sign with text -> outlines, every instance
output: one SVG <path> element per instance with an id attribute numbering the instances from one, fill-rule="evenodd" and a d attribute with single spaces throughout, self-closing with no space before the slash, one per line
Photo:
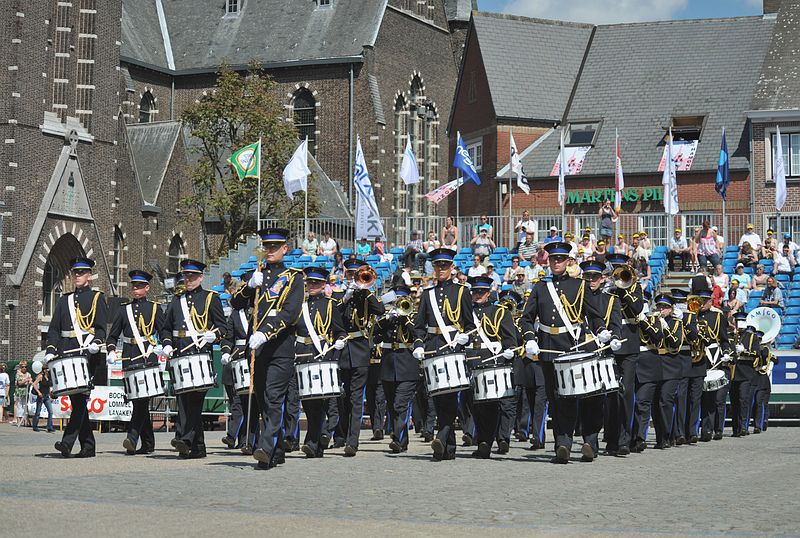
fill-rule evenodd
<path id="1" fill-rule="evenodd" d="M 566 204 L 595 204 L 609 200 L 614 201 L 615 190 L 612 188 L 607 189 L 592 189 L 569 191 L 567 193 Z M 659 185 L 651 187 L 630 187 L 621 191 L 623 202 L 634 202 L 661 201 L 663 197 L 663 187 Z"/>
<path id="2" fill-rule="evenodd" d="M 130 421 L 133 407 L 132 403 L 125 400 L 123 387 L 104 386 L 94 387 L 89 397 L 88 406 L 90 420 L 103 421 L 115 420 L 120 421 Z M 72 409 L 69 396 L 61 396 L 53 401 L 53 414 L 56 419 L 69 417 Z"/>

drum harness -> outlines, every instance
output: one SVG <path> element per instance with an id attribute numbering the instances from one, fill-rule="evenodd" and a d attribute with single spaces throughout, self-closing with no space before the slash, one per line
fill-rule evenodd
<path id="1" fill-rule="evenodd" d="M 94 297 L 91 310 L 85 316 L 81 314 L 79 305 L 76 305 L 77 301 L 77 295 L 73 294 L 72 300 L 68 301 L 68 308 L 74 332 L 80 348 L 86 348 L 89 344 L 93 335 L 92 326 L 95 318 L 97 302 L 100 294 L 96 293 Z"/>
<path id="2" fill-rule="evenodd" d="M 155 310 L 158 306 L 154 305 L 152 312 L 152 317 L 149 324 L 145 326 L 143 315 L 139 319 L 140 324 L 145 336 L 143 338 L 134 317 L 132 304 L 128 304 L 125 309 L 133 337 L 133 339 L 139 349 L 141 356 L 148 357 L 153 350 L 152 335 L 155 319 Z M 149 346 L 145 350 L 144 343 L 146 339 Z"/>
<path id="3" fill-rule="evenodd" d="M 327 341 L 325 344 L 324 349 L 320 337 L 314 324 L 311 319 L 307 300 L 302 303 L 302 316 L 312 342 L 318 353 L 323 355 L 327 353 L 330 348 Z M 318 311 L 316 314 L 316 320 L 321 323 L 323 332 L 327 333 L 331 322 L 331 304 L 330 301 L 328 305 L 329 309 L 327 323 L 323 322 L 322 321 Z"/>

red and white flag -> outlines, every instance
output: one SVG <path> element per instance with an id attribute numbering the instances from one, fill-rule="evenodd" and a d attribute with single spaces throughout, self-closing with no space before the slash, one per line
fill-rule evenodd
<path id="1" fill-rule="evenodd" d="M 459 178 L 438 187 L 425 195 L 427 199 L 436 204 L 438 204 L 448 196 L 457 190 L 460 186 L 464 184 L 464 178 Z"/>
<path id="2" fill-rule="evenodd" d="M 621 209 L 622 194 L 621 194 L 625 187 L 624 180 L 623 170 L 621 162 L 621 155 L 618 134 L 615 133 L 616 147 L 615 170 L 615 210 L 618 214 Z"/>

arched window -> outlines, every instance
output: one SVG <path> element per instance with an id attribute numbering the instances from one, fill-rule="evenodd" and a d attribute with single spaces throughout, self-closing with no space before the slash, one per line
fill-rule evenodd
<path id="1" fill-rule="evenodd" d="M 126 268 L 125 261 L 125 237 L 120 227 L 115 225 L 114 232 L 113 254 L 112 267 L 112 276 L 113 284 L 118 287 L 123 280 Z"/>
<path id="2" fill-rule="evenodd" d="M 298 137 L 302 140 L 308 137 L 309 143 L 309 151 L 314 155 L 316 147 L 315 141 L 316 123 L 316 102 L 312 92 L 305 88 L 301 88 L 294 94 L 293 105 L 293 117 L 294 125 L 298 132 Z"/>
<path id="3" fill-rule="evenodd" d="M 153 121 L 157 111 L 154 97 L 148 89 L 142 96 L 139 109 L 139 123 L 147 123 Z"/>
<path id="4" fill-rule="evenodd" d="M 185 246 L 183 240 L 177 233 L 173 237 L 170 243 L 168 253 L 168 270 L 170 274 L 174 274 L 178 272 L 180 268 L 180 261 L 186 257 L 185 250 Z"/>
<path id="5" fill-rule="evenodd" d="M 424 157 L 425 153 L 425 102 L 424 87 L 419 75 L 415 75 L 411 82 L 408 124 L 408 132 L 411 137 L 413 151 L 417 158 Z M 423 190 L 427 184 L 427 179 L 421 172 L 419 184 L 408 186 L 408 210 L 411 218 L 419 217 L 424 215 L 424 202 L 421 197 L 428 190 Z M 412 229 L 417 228 L 415 223 Z"/>
<path id="6" fill-rule="evenodd" d="M 395 164 L 395 173 L 393 195 L 393 202 L 394 214 L 400 218 L 400 222 L 405 222 L 404 218 L 408 210 L 407 203 L 408 199 L 407 194 L 407 187 L 399 175 L 406 143 L 408 132 L 408 109 L 404 95 L 400 95 L 395 99 L 394 114 Z M 397 241 L 406 241 L 406 234 L 399 234 Z"/>
<path id="7" fill-rule="evenodd" d="M 50 251 L 45 264 L 42 280 L 42 316 L 48 318 L 52 316 L 56 303 L 62 294 L 72 290 L 72 285 L 69 276 L 69 262 L 72 258 L 84 255 L 83 250 L 78 240 L 71 234 L 64 234 L 57 240 Z"/>

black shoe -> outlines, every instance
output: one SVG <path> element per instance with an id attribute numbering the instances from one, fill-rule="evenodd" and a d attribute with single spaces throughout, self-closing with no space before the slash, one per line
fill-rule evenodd
<path id="1" fill-rule="evenodd" d="M 243 455 L 253 455 L 254 451 L 252 446 L 250 445 L 244 445 L 240 449 Z"/>
<path id="2" fill-rule="evenodd" d="M 618 456 L 619 454 L 619 450 L 615 449 L 606 448 L 604 452 L 604 455 L 607 456 Z"/>
<path id="3" fill-rule="evenodd" d="M 705 433 L 701 435 L 700 440 L 702 442 L 709 442 L 712 440 L 712 436 L 709 432 L 708 434 Z"/>
<path id="4" fill-rule="evenodd" d="M 759 434 L 761 433 L 761 429 L 757 428 L 754 428 L 753 430 L 753 434 Z"/>
<path id="5" fill-rule="evenodd" d="M 439 439 L 434 439 L 431 443 L 431 447 L 433 451 L 433 456 L 434 460 L 439 461 L 444 460 L 445 452 L 445 446 L 443 442 Z"/>
<path id="6" fill-rule="evenodd" d="M 661 442 L 663 443 L 656 443 L 652 448 L 662 450 L 668 448 L 668 444 Z"/>
<path id="7" fill-rule="evenodd" d="M 344 455 L 347 457 L 352 457 L 356 455 L 358 449 L 357 448 L 350 445 L 346 445 L 344 449 Z"/>
<path id="8" fill-rule="evenodd" d="M 557 446 L 555 457 L 551 459 L 551 463 L 563 464 L 567 464 L 569 461 L 570 450 L 565 446 Z"/>
<path id="9" fill-rule="evenodd" d="M 234 447 L 236 442 L 235 439 L 231 438 L 231 437 L 227 435 L 221 439 L 222 443 L 229 449 L 235 448 Z"/>
<path id="10" fill-rule="evenodd" d="M 66 458 L 70 457 L 71 449 L 62 441 L 57 441 L 54 446 L 56 450 L 60 452 L 62 456 Z"/>
<path id="11" fill-rule="evenodd" d="M 712 439 L 715 440 L 719 440 L 723 439 L 723 434 L 720 432 L 718 432 L 714 434 Z"/>
<path id="12" fill-rule="evenodd" d="M 266 451 L 261 448 L 257 448 L 252 454 L 254 458 L 261 464 L 269 468 L 270 464 L 270 456 L 266 452 Z"/>
<path id="13" fill-rule="evenodd" d="M 372 437 L 371 438 L 372 441 L 379 441 L 384 439 L 384 434 L 383 430 L 378 429 L 380 430 L 375 430 Z"/>
<path id="14" fill-rule="evenodd" d="M 207 456 L 205 451 L 201 451 L 203 452 L 190 452 L 186 457 L 186 459 L 201 459 L 206 457 Z"/>
<path id="15" fill-rule="evenodd" d="M 402 451 L 402 447 L 398 441 L 394 440 L 392 440 L 389 444 L 389 448 L 391 452 L 396 454 L 401 452 Z"/>
<path id="16" fill-rule="evenodd" d="M 433 433 L 431 432 L 423 432 L 422 438 L 423 442 L 428 443 L 432 442 L 434 437 Z"/>
<path id="17" fill-rule="evenodd" d="M 178 439 L 176 438 L 172 438 L 174 439 L 171 439 L 170 443 L 173 448 L 177 448 L 177 443 Z"/>
<path id="18" fill-rule="evenodd" d="M 543 443 L 540 442 L 538 438 L 534 437 L 530 439 L 531 449 L 532 450 L 538 450 L 543 448 Z"/>
<path id="19" fill-rule="evenodd" d="M 288 452 L 292 452 L 299 451 L 300 447 L 299 441 L 294 441 L 292 445 L 291 450 Z"/>
<path id="20" fill-rule="evenodd" d="M 343 448 L 345 445 L 345 440 L 343 439 L 336 439 L 334 442 L 333 448 Z"/>
<path id="21" fill-rule="evenodd" d="M 39 428 L 32 428 L 33 433 L 34 432 L 38 432 L 40 431 Z"/>
<path id="22" fill-rule="evenodd" d="M 521 442 L 524 442 L 529 440 L 529 437 L 522 433 L 517 433 L 516 435 L 516 439 Z"/>
<path id="23" fill-rule="evenodd" d="M 698 437 L 695 435 L 694 435 L 690 437 L 688 441 L 688 444 L 696 444 L 698 441 Z"/>
<path id="24" fill-rule="evenodd" d="M 122 445 L 124 449 L 125 448 L 127 456 L 128 455 L 132 455 L 136 454 L 136 449 L 135 445 L 131 439 L 127 438 L 123 441 Z"/>
<path id="25" fill-rule="evenodd" d="M 506 454 L 508 453 L 510 448 L 509 443 L 509 442 L 503 439 L 504 440 L 498 440 L 497 443 L 497 453 L 500 454 Z"/>
<path id="26" fill-rule="evenodd" d="M 630 448 L 627 446 L 623 446 L 618 449 L 618 455 L 621 456 L 626 456 L 630 454 Z"/>
<path id="27" fill-rule="evenodd" d="M 330 441 L 330 436 L 326 434 L 322 434 L 319 440 L 319 444 L 322 449 L 325 449 L 329 447 Z"/>
<path id="28" fill-rule="evenodd" d="M 638 441 L 632 445 L 630 449 L 631 452 L 635 453 L 639 453 L 643 452 L 646 448 L 646 443 L 643 441 Z"/>
<path id="29" fill-rule="evenodd" d="M 188 444 L 181 439 L 177 439 L 174 446 L 180 455 L 185 456 L 189 454 L 191 450 Z"/>
<path id="30" fill-rule="evenodd" d="M 305 444 L 300 449 L 302 453 L 306 455 L 307 458 L 315 458 L 316 454 L 313 449 L 309 446 Z"/>
<path id="31" fill-rule="evenodd" d="M 686 437 L 681 436 L 676 439 L 675 444 L 679 446 L 686 444 L 687 442 L 685 438 Z"/>
<path id="32" fill-rule="evenodd" d="M 473 445 L 473 441 L 472 437 L 468 434 L 463 434 L 462 437 L 462 446 L 465 447 L 469 447 Z"/>
<path id="33" fill-rule="evenodd" d="M 593 449 L 589 443 L 584 443 L 581 448 L 581 455 L 582 453 L 581 460 L 583 462 L 592 462 L 597 457 Z"/>
<path id="34" fill-rule="evenodd" d="M 79 453 L 73 457 L 77 458 L 91 458 L 95 457 L 95 450 L 81 449 Z"/>
<path id="35" fill-rule="evenodd" d="M 154 452 L 154 447 L 143 447 L 137 450 L 136 449 L 135 454 L 149 454 Z"/>
<path id="36" fill-rule="evenodd" d="M 289 453 L 293 451 L 295 443 L 294 439 L 291 437 L 286 437 L 283 442 L 284 450 Z"/>
<path id="37" fill-rule="evenodd" d="M 285 463 L 285 456 L 281 454 L 279 454 L 272 458 L 271 465 L 273 467 L 277 466 Z"/>

